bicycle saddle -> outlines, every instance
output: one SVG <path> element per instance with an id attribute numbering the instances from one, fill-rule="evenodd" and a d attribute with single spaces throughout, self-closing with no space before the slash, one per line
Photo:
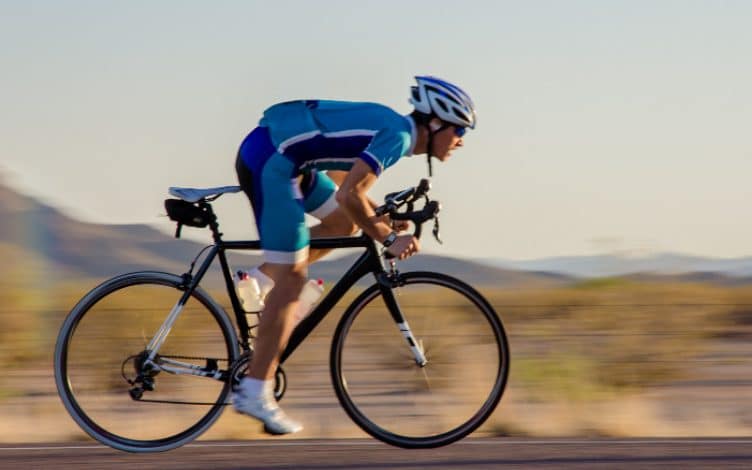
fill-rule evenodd
<path id="1" fill-rule="evenodd" d="M 192 188 L 170 187 L 169 190 L 169 194 L 185 201 L 193 203 L 209 198 L 219 196 L 226 193 L 236 193 L 241 191 L 241 186 L 222 186 L 224 187 L 205 188 L 207 189 Z"/>

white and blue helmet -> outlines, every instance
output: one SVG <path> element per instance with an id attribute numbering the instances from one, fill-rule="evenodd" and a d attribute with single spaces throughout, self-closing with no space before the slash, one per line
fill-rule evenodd
<path id="1" fill-rule="evenodd" d="M 459 87 L 442 79 L 430 76 L 416 76 L 417 86 L 412 86 L 410 101 L 418 112 L 428 115 L 433 115 L 445 122 L 459 126 L 474 129 L 477 121 L 475 105 L 469 95 Z"/>

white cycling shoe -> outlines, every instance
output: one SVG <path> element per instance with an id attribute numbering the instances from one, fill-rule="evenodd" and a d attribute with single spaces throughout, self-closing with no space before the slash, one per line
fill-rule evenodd
<path id="1" fill-rule="evenodd" d="M 239 413 L 253 417 L 263 422 L 265 431 L 270 434 L 280 435 L 293 433 L 301 431 L 303 428 L 302 424 L 288 417 L 279 406 L 274 398 L 270 396 L 252 397 L 245 394 L 241 387 L 233 395 L 232 400 L 234 409 Z"/>

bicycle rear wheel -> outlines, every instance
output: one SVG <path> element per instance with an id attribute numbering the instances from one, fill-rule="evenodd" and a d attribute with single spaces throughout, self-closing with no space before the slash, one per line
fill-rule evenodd
<path id="1" fill-rule="evenodd" d="M 333 386 L 343 407 L 356 424 L 372 436 L 390 444 L 407 448 L 428 448 L 442 446 L 460 439 L 475 430 L 491 415 L 503 394 L 509 369 L 509 351 L 503 325 L 489 303 L 472 287 L 449 276 L 428 272 L 414 272 L 400 275 L 399 287 L 393 289 L 400 311 L 428 362 L 423 366 L 418 365 L 405 336 L 405 324 L 397 325 L 393 319 L 378 285 L 371 286 L 351 304 L 341 319 L 335 332 L 331 353 L 331 361 Z"/>
<path id="2" fill-rule="evenodd" d="M 185 291 L 180 276 L 154 272 L 139 272 L 116 277 L 95 288 L 76 305 L 66 319 L 59 334 L 55 352 L 55 376 L 59 394 L 70 415 L 90 436 L 107 445 L 124 451 L 141 452 L 164 451 L 183 445 L 203 433 L 220 415 L 230 390 L 228 369 L 238 356 L 238 343 L 234 328 L 224 311 L 202 289 L 196 289 L 184 306 L 161 348 L 155 362 L 166 369 L 146 375 L 146 382 L 136 382 L 149 343 Z"/>

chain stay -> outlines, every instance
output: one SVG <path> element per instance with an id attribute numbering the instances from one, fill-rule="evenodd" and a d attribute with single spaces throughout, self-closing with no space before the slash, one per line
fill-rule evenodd
<path id="1" fill-rule="evenodd" d="M 217 402 L 202 402 L 186 401 L 170 400 L 148 399 L 144 399 L 139 396 L 135 396 L 131 393 L 131 398 L 135 401 L 149 403 L 185 404 L 186 405 L 205 405 L 210 406 L 218 404 Z M 229 362 L 229 359 L 220 359 L 204 357 L 173 355 L 166 356 L 159 356 L 162 358 L 180 360 L 204 361 L 208 364 L 216 364 L 219 362 Z M 229 376 L 226 371 L 222 371 L 222 382 L 226 382 Z M 128 380 L 129 385 L 135 385 L 138 381 L 138 377 L 135 381 Z M 231 404 L 230 402 L 218 403 L 223 406 Z"/>

